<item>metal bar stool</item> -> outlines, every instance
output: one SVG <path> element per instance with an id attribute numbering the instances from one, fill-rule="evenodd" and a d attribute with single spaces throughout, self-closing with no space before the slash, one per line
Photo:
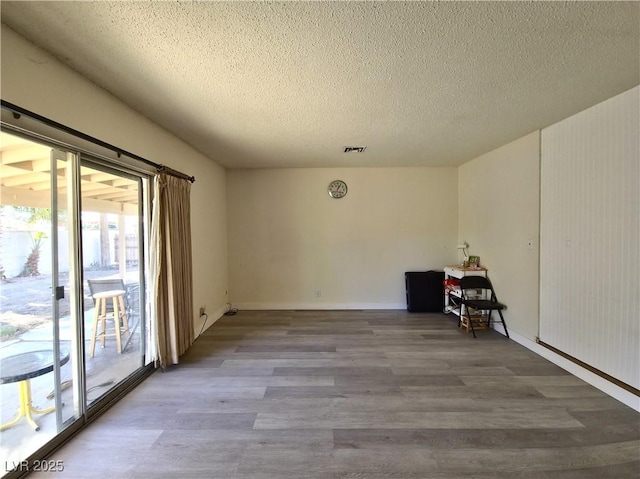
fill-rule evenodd
<path id="1" fill-rule="evenodd" d="M 112 290 L 97 293 L 93 295 L 95 303 L 93 328 L 90 347 L 90 359 L 94 356 L 96 340 L 99 338 L 101 342 L 101 348 L 105 348 L 105 341 L 106 337 L 116 337 L 117 351 L 120 354 L 122 350 L 122 344 L 121 339 L 123 334 L 130 334 L 124 300 L 125 290 Z M 106 326 L 107 319 L 113 319 L 115 332 L 107 335 Z M 107 312 L 107 302 L 111 299 L 113 312 Z M 100 330 L 97 329 L 100 325 Z"/>

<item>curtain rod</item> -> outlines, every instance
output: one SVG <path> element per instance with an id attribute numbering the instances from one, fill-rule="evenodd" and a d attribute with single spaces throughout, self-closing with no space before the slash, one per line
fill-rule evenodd
<path id="1" fill-rule="evenodd" d="M 164 165 L 153 162 L 147 159 L 86 134 L 67 126 L 18 106 L 4 100 L 0 100 L 0 105 L 4 108 L 13 112 L 14 118 L 18 119 L 22 115 L 41 122 L 49 126 L 56 128 L 97 145 L 115 152 L 119 156 L 124 155 L 146 164 L 155 168 L 157 172 L 165 172 L 174 176 L 184 179 L 193 183 L 195 182 L 195 177 L 170 168 Z"/>

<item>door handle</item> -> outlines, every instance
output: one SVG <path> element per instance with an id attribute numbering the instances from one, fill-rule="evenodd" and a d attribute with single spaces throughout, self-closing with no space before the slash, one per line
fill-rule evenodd
<path id="1" fill-rule="evenodd" d="M 57 300 L 64 299 L 64 286 L 57 286 L 56 289 L 55 299 Z"/>

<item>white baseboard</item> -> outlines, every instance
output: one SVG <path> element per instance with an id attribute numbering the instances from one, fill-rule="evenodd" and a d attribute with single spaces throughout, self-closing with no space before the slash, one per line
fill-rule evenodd
<path id="1" fill-rule="evenodd" d="M 361 310 L 406 310 L 407 307 L 405 303 L 322 303 L 314 302 L 312 303 L 234 303 L 234 307 L 240 310 Z"/>
<path id="2" fill-rule="evenodd" d="M 637 411 L 640 412 L 640 398 L 632 393 L 618 386 L 573 362 L 563 357 L 527 338 L 509 329 L 509 334 L 511 339 L 562 368 L 617 400 Z M 503 332 L 502 324 L 495 326 L 499 332 Z"/>

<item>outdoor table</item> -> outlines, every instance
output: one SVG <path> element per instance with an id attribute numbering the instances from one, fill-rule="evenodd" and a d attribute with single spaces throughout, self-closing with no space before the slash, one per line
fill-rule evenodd
<path id="1" fill-rule="evenodd" d="M 44 409 L 38 409 L 32 406 L 30 379 L 52 372 L 54 367 L 52 350 L 40 350 L 20 353 L 0 359 L 0 384 L 4 384 L 18 382 L 19 390 L 20 408 L 16 418 L 0 426 L 0 431 L 15 425 L 23 416 L 36 431 L 40 429 L 33 419 L 32 414 L 46 414 L 55 410 L 55 405 Z M 69 361 L 70 356 L 69 352 L 64 350 L 60 352 L 60 367 Z"/>

